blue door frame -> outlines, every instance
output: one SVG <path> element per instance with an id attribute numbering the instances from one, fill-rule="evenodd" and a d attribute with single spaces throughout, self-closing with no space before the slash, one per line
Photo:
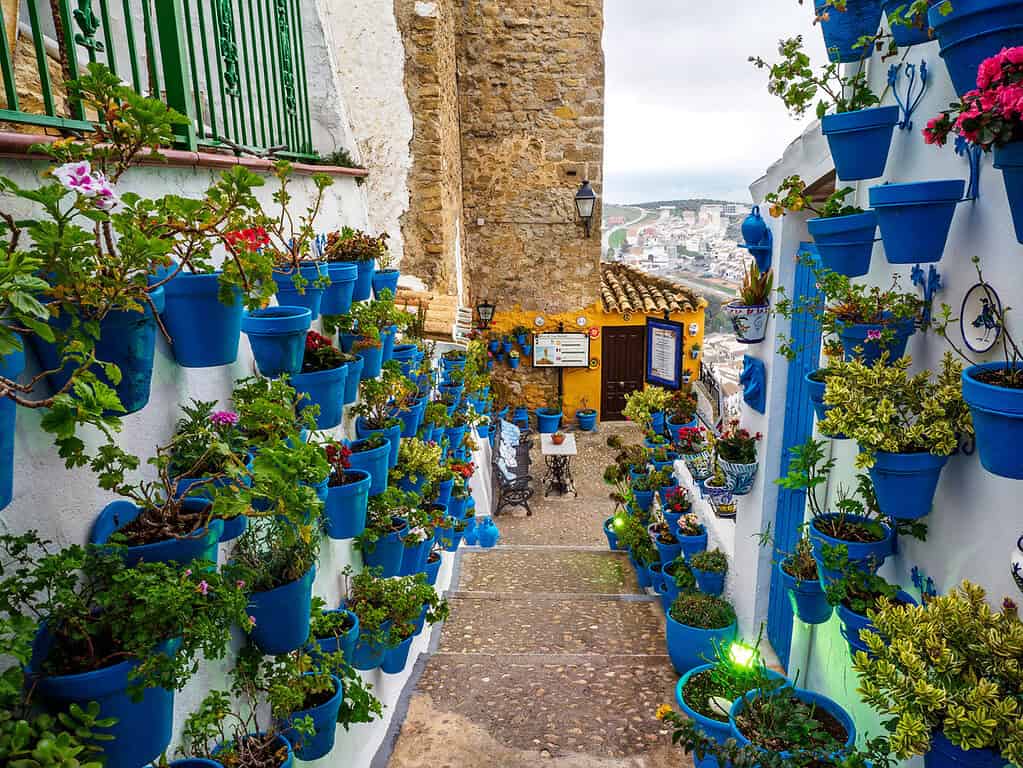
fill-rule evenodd
<path id="1" fill-rule="evenodd" d="M 790 458 L 789 449 L 803 443 L 811 437 L 814 423 L 814 411 L 809 398 L 805 376 L 819 367 L 821 344 L 821 328 L 819 322 L 805 313 L 799 313 L 792 318 L 790 333 L 797 356 L 788 367 L 780 476 L 787 475 Z M 805 520 L 806 492 L 779 489 L 774 525 L 774 545 L 773 562 L 778 563 L 793 550 L 799 538 L 799 529 Z M 790 654 L 794 618 L 789 596 L 781 583 L 777 568 L 772 568 L 768 621 L 768 637 L 782 664 L 787 668 Z M 799 258 L 789 295 L 796 301 L 801 297 L 821 297 L 813 269 L 820 260 L 814 245 L 801 242 L 799 254 L 808 253 L 813 257 L 813 264 L 808 264 L 805 259 Z"/>

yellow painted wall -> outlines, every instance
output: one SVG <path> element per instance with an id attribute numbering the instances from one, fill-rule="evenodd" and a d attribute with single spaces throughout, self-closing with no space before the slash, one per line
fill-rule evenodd
<path id="1" fill-rule="evenodd" d="M 558 332 L 559 323 L 563 323 L 565 333 L 588 332 L 592 327 L 600 328 L 600 335 L 590 340 L 590 357 L 599 360 L 596 369 L 564 369 L 564 414 L 567 420 L 573 419 L 576 410 L 585 407 L 601 410 L 602 345 L 605 327 L 628 326 L 646 326 L 647 315 L 640 313 L 628 315 L 603 312 L 602 305 L 598 302 L 585 310 L 550 315 L 533 311 L 525 311 L 518 307 L 512 310 L 496 312 L 489 333 L 500 335 L 509 334 L 514 326 L 528 326 L 533 333 Z M 704 337 L 705 311 L 701 308 L 693 312 L 671 314 L 669 319 L 683 324 L 685 329 L 683 369 L 692 373 L 693 382 L 698 378 Z M 531 360 L 522 356 L 518 371 L 529 371 Z M 698 343 L 702 349 L 696 359 L 691 356 L 689 348 Z M 696 335 L 689 335 L 690 323 L 696 323 L 698 327 Z M 540 328 L 534 323 L 537 316 L 544 317 L 544 325 Z M 585 325 L 578 325 L 577 320 L 581 315 L 587 319 Z M 509 369 L 505 362 L 496 365 Z M 515 375 L 515 371 L 506 370 L 506 374 Z M 650 316 L 663 317 L 659 314 Z"/>

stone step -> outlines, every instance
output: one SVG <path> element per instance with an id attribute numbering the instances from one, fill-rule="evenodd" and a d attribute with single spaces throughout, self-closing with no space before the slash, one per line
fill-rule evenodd
<path id="1" fill-rule="evenodd" d="M 457 593 L 447 597 L 452 612 L 444 624 L 439 649 L 440 653 L 469 653 L 495 655 L 549 655 L 554 654 L 606 656 L 661 656 L 665 655 L 663 614 L 658 601 L 631 601 L 591 599 L 586 596 L 571 596 L 547 599 L 533 596 L 510 596 L 505 599 L 492 599 Z"/>
<path id="2" fill-rule="evenodd" d="M 622 553 L 540 548 L 534 549 L 499 548 L 487 551 L 467 550 L 462 556 L 457 592 L 518 593 L 552 593 L 635 594 L 640 592 L 635 576 L 626 556 Z"/>

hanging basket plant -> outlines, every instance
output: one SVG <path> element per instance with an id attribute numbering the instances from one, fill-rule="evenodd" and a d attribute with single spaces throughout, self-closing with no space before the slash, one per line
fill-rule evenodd
<path id="1" fill-rule="evenodd" d="M 730 319 L 738 342 L 746 344 L 760 343 L 765 338 L 770 314 L 770 297 L 773 285 L 773 271 L 761 272 L 755 261 L 749 264 L 746 270 L 738 299 L 725 305 L 724 309 Z"/>

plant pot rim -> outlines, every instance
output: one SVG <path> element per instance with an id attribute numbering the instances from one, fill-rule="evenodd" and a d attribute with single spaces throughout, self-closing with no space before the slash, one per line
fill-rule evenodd
<path id="1" fill-rule="evenodd" d="M 821 530 L 817 525 L 817 521 L 826 518 L 831 519 L 843 517 L 843 513 L 832 512 L 828 512 L 812 518 L 810 527 L 812 531 L 825 541 L 839 542 L 848 545 L 871 548 L 880 546 L 891 540 L 894 534 L 891 526 L 884 522 L 880 523 L 886 534 L 879 541 L 865 542 L 858 542 L 841 539 L 830 535 Z M 869 522 L 869 517 L 858 515 L 844 515 L 845 518 L 857 521 Z"/>
<path id="2" fill-rule="evenodd" d="M 878 106 L 838 113 L 828 114 L 821 119 L 821 130 L 824 135 L 861 131 L 874 128 L 894 127 L 899 121 L 900 108 L 895 105 L 890 106 Z"/>
<path id="3" fill-rule="evenodd" d="M 242 319 L 242 331 L 248 334 L 265 335 L 282 335 L 305 331 L 309 329 L 311 322 L 312 314 L 310 308 L 288 305 L 280 305 L 245 312 Z"/>
<path id="4" fill-rule="evenodd" d="M 730 311 L 751 310 L 763 311 L 770 308 L 770 303 L 751 305 L 742 304 L 740 300 L 737 299 L 725 305 L 725 309 Z"/>
<path id="5" fill-rule="evenodd" d="M 875 454 L 875 463 L 871 470 L 887 471 L 895 473 L 925 471 L 940 469 L 947 463 L 949 456 L 938 456 L 926 451 L 922 452 L 891 453 L 878 450 Z"/>
<path id="6" fill-rule="evenodd" d="M 877 226 L 877 217 L 875 211 L 869 210 L 859 213 L 830 217 L 820 217 L 807 220 L 807 226 L 812 236 L 838 234 Z M 873 236 L 869 239 L 873 242 Z"/>
<path id="7" fill-rule="evenodd" d="M 670 623 L 691 630 L 715 635 L 733 629 L 737 629 L 737 619 L 732 621 L 731 623 L 723 627 L 709 629 L 692 625 L 685 624 L 675 619 L 671 614 L 670 608 L 665 614 L 666 620 Z"/>
<path id="8" fill-rule="evenodd" d="M 963 17 L 986 12 L 1004 6 L 1015 5 L 1019 0 L 972 0 L 965 8 L 960 4 L 953 3 L 952 10 L 946 14 L 941 12 L 940 3 L 928 9 L 928 25 L 936 30 L 946 24 L 961 21 Z"/>
<path id="9" fill-rule="evenodd" d="M 925 205 L 939 203 L 957 203 L 961 201 L 965 192 L 965 181 L 961 179 L 938 180 L 878 185 L 870 188 L 869 193 L 870 204 L 873 209 L 917 205 Z"/>
<path id="10" fill-rule="evenodd" d="M 326 264 L 329 276 L 333 282 L 353 282 L 357 280 L 358 268 L 355 262 L 327 262 Z"/>
<path id="11" fill-rule="evenodd" d="M 1005 370 L 1010 366 L 1004 362 L 989 362 L 968 367 L 962 373 L 962 390 L 964 399 L 971 408 L 1023 418 L 1023 389 L 1014 389 L 986 383 L 976 378 L 977 373 L 989 371 Z"/>
<path id="12" fill-rule="evenodd" d="M 768 693 L 772 694 L 778 691 L 788 691 L 793 695 L 807 703 L 820 707 L 839 722 L 846 731 L 847 736 L 844 745 L 847 750 L 856 742 L 856 730 L 855 723 L 847 711 L 837 702 L 830 698 L 816 692 L 798 688 L 793 685 L 786 685 Z M 760 689 L 756 689 L 741 696 L 734 701 L 729 712 L 729 720 L 731 731 L 752 746 L 766 752 L 764 748 L 756 745 L 740 731 L 736 722 L 736 717 L 747 704 L 751 700 L 761 693 Z M 781 756 L 792 755 L 789 751 L 776 752 Z"/>

